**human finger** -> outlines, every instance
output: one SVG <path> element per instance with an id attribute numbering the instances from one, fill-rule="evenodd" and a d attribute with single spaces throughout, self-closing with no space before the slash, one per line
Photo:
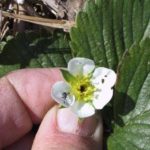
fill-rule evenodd
<path id="1" fill-rule="evenodd" d="M 17 141 L 9 146 L 3 149 L 4 150 L 31 150 L 32 145 L 34 137 L 34 134 L 31 132 L 27 134 Z"/>
<path id="2" fill-rule="evenodd" d="M 61 80 L 61 74 L 59 70 L 57 69 L 26 69 L 22 70 L 16 71 L 0 79 L 0 107 L 1 105 L 0 114 L 0 149 L 1 149 L 13 143 L 22 137 L 30 131 L 32 127 L 32 124 L 39 124 L 41 121 L 46 112 L 52 107 L 54 103 L 50 97 L 50 92 L 52 84 L 59 80 Z"/>
<path id="3" fill-rule="evenodd" d="M 101 150 L 102 142 L 102 133 L 103 129 L 102 128 L 102 120 L 97 120 L 97 118 L 93 117 L 88 118 L 80 122 L 78 119 L 78 117 L 67 108 L 63 109 L 58 109 L 58 107 L 55 107 L 49 111 L 44 118 L 36 135 L 35 138 L 33 145 L 32 150 L 48 150 L 46 149 L 53 150 L 58 150 L 62 149 L 69 150 Z"/>

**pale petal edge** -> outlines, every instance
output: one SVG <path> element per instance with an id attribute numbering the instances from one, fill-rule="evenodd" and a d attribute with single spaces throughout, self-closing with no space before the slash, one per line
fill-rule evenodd
<path id="1" fill-rule="evenodd" d="M 113 89 L 102 89 L 104 90 L 98 93 L 93 94 L 95 95 L 95 98 L 93 100 L 93 104 L 96 109 L 103 109 L 105 105 L 107 105 L 112 98 L 113 94 Z"/>
<path id="2" fill-rule="evenodd" d="M 92 65 L 93 66 L 94 65 L 95 67 L 94 61 L 90 59 L 81 57 L 76 57 L 72 59 L 68 62 L 68 71 L 73 75 L 79 75 L 83 74 L 83 67 L 86 65 Z"/>
<path id="3" fill-rule="evenodd" d="M 73 106 L 72 105 L 71 110 L 80 118 L 86 118 L 91 116 L 95 114 L 95 109 L 92 105 L 91 103 L 85 103 L 75 102 Z"/>
<path id="4" fill-rule="evenodd" d="M 99 67 L 95 69 L 93 75 L 93 81 L 96 80 L 98 81 L 99 79 L 99 84 L 102 85 L 101 81 L 103 80 L 104 81 L 103 86 L 108 86 L 106 87 L 110 86 L 108 87 L 113 87 L 116 82 L 117 78 L 117 77 L 116 73 L 112 70 L 104 67 Z"/>
<path id="5" fill-rule="evenodd" d="M 74 103 L 75 99 L 73 95 L 70 95 L 70 89 L 71 89 L 70 85 L 63 81 L 58 81 L 60 82 L 56 82 L 52 87 L 51 91 L 51 95 L 52 99 L 53 99 L 58 103 L 66 107 L 68 107 L 72 105 Z"/>

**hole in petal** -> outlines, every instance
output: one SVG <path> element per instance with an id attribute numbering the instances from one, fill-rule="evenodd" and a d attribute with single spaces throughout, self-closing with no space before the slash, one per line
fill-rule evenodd
<path id="1" fill-rule="evenodd" d="M 65 93 L 62 93 L 62 98 L 65 99 L 68 97 L 66 96 L 70 93 L 63 92 Z"/>
<path id="2" fill-rule="evenodd" d="M 64 92 L 63 94 L 62 92 L 62 97 L 61 97 L 63 100 L 63 104 L 67 106 L 69 106 L 73 104 L 75 99 L 74 100 L 74 96 L 71 96 L 70 93 Z"/>
<path id="3" fill-rule="evenodd" d="M 104 79 L 100 80 L 102 81 L 103 84 L 105 80 Z"/>

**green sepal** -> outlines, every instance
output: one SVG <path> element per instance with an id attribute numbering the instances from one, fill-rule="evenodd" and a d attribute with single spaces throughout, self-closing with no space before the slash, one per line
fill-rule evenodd
<path id="1" fill-rule="evenodd" d="M 82 124 L 85 119 L 86 118 L 78 118 L 78 124 Z"/>
<path id="2" fill-rule="evenodd" d="M 66 108 L 66 107 L 60 104 L 59 106 L 59 110 L 60 109 Z"/>
<path id="3" fill-rule="evenodd" d="M 63 76 L 66 81 L 70 83 L 75 81 L 76 79 L 76 77 L 75 77 L 71 74 L 65 69 L 60 69 Z"/>

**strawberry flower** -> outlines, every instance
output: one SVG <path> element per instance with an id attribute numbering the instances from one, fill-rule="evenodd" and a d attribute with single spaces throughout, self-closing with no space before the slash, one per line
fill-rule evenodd
<path id="1" fill-rule="evenodd" d="M 62 72 L 63 76 L 66 81 L 60 81 L 55 83 L 52 88 L 51 95 L 54 100 L 60 104 L 65 107 L 70 107 L 70 108 L 74 113 L 78 115 L 79 118 L 85 118 L 94 115 L 96 110 L 102 109 L 111 99 L 113 95 L 113 91 L 112 87 L 113 87 L 116 81 L 116 73 L 112 70 L 107 68 L 101 67 L 96 67 L 93 61 L 89 59 L 85 58 L 75 57 L 77 58 L 74 58 L 69 61 L 67 70 L 62 70 Z"/>

